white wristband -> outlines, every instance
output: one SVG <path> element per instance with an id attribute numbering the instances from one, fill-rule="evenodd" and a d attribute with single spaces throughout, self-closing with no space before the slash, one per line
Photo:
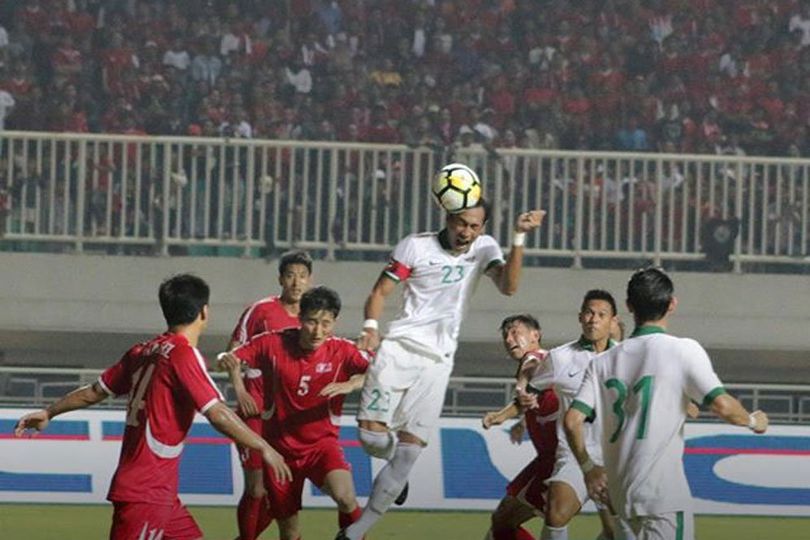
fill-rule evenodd
<path id="1" fill-rule="evenodd" d="M 515 232 L 513 236 L 512 243 L 512 247 L 520 247 L 524 246 L 526 237 L 526 232 Z"/>
<path id="2" fill-rule="evenodd" d="M 583 473 L 587 473 L 591 471 L 595 466 L 595 464 L 589 457 L 584 463 L 580 464 L 581 469 Z"/>
<path id="3" fill-rule="evenodd" d="M 749 419 L 747 427 L 752 431 L 754 431 L 756 427 L 757 424 L 755 415 L 752 413 L 749 414 Z"/>
<path id="4" fill-rule="evenodd" d="M 363 328 L 366 329 L 371 329 L 377 331 L 379 328 L 379 324 L 377 320 L 375 319 L 366 319 L 363 323 Z"/>

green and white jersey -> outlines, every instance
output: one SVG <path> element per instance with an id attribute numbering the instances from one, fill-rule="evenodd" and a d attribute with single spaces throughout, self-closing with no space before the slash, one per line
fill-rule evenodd
<path id="1" fill-rule="evenodd" d="M 602 416 L 601 440 L 604 464 L 608 477 L 610 496 L 613 507 L 623 517 L 628 518 L 687 510 L 691 508 L 691 495 L 683 467 L 684 438 L 683 431 L 689 400 L 708 404 L 725 391 L 704 349 L 694 340 L 667 335 L 662 328 L 645 326 L 637 329 L 631 338 L 597 356 L 587 369 L 582 385 L 572 406 L 587 415 Z"/>
<path id="2" fill-rule="evenodd" d="M 558 396 L 560 416 L 561 419 L 571 405 L 580 389 L 585 373 L 591 362 L 597 355 L 591 343 L 583 338 L 567 343 L 551 350 L 546 361 L 542 363 L 528 385 L 539 391 L 552 388 Z M 594 462 L 601 464 L 602 458 L 600 432 L 601 417 L 597 416 L 592 422 L 586 423 L 585 430 L 586 446 L 591 457 Z M 558 434 L 557 459 L 565 459 L 572 456 L 564 431 L 563 421 L 558 421 L 557 426 Z M 609 347 L 615 346 L 615 342 L 610 341 Z"/>
<path id="3" fill-rule="evenodd" d="M 505 263 L 503 253 L 493 237 L 482 234 L 470 246 L 467 252 L 454 256 L 442 243 L 441 233 L 422 233 L 409 235 L 398 243 L 384 272 L 389 278 L 403 283 L 402 304 L 400 312 L 390 324 L 384 338 L 399 340 L 410 349 L 441 362 L 452 363 L 463 318 L 481 276 L 494 265 Z"/>

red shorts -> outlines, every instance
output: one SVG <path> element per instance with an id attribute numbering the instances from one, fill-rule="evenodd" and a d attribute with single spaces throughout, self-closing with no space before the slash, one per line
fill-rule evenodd
<path id="1" fill-rule="evenodd" d="M 261 470 L 263 467 L 263 461 L 261 453 L 248 447 L 237 445 L 240 461 L 244 469 L 253 470 Z M 246 425 L 254 432 L 261 436 L 263 432 L 262 430 L 263 420 L 259 415 L 246 418 L 242 417 Z"/>
<path id="2" fill-rule="evenodd" d="M 297 513 L 302 508 L 302 495 L 304 482 L 307 478 L 318 487 L 322 486 L 328 473 L 335 470 L 342 470 L 351 471 L 351 466 L 346 460 L 342 449 L 336 440 L 330 438 L 313 446 L 311 450 L 301 453 L 294 459 L 287 458 L 287 463 L 291 470 L 293 477 L 292 481 L 281 484 L 276 481 L 270 468 L 265 466 L 264 478 L 267 489 L 269 502 L 274 516 L 278 519 L 284 519 Z"/>
<path id="3" fill-rule="evenodd" d="M 509 483 L 506 489 L 507 494 L 536 509 L 538 512 L 543 513 L 545 509 L 545 494 L 547 490 L 546 480 L 551 477 L 554 467 L 554 458 L 543 458 L 537 456 Z"/>
<path id="4" fill-rule="evenodd" d="M 203 534 L 193 518 L 177 498 L 173 506 L 131 502 L 114 502 L 114 511 L 112 525 L 109 536 L 110 540 L 133 540 L 161 538 L 163 540 L 197 540 L 203 538 Z"/>

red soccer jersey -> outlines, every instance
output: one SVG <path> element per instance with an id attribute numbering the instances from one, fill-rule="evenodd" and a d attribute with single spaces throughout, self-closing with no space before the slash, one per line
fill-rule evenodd
<path id="1" fill-rule="evenodd" d="M 179 457 L 183 449 L 183 442 L 191 426 L 196 411 L 203 413 L 223 398 L 207 372 L 204 360 L 197 349 L 191 346 L 186 338 L 180 334 L 165 333 L 147 342 L 134 346 L 115 364 L 102 373 L 98 382 L 107 393 L 113 395 L 130 395 L 120 458 L 108 495 L 110 501 L 173 505 L 177 497 Z"/>
<path id="2" fill-rule="evenodd" d="M 265 409 L 274 413 L 265 424 L 265 437 L 284 455 L 298 457 L 316 443 L 324 438 L 338 438 L 338 420 L 341 414 L 344 397 L 338 396 L 330 399 L 320 395 L 321 389 L 333 382 L 346 382 L 352 375 L 366 372 L 369 362 L 365 355 L 350 341 L 340 338 L 331 337 L 313 351 L 303 351 L 299 345 L 300 329 L 292 329 L 279 333 L 268 333 L 260 335 L 234 351 L 235 355 L 250 367 L 261 369 L 266 387 L 272 389 L 272 393 L 266 397 Z"/>
<path id="3" fill-rule="evenodd" d="M 270 296 L 252 304 L 242 314 L 232 334 L 232 341 L 242 346 L 255 336 L 267 332 L 276 332 L 292 328 L 300 328 L 300 322 L 298 317 L 288 313 L 281 302 L 279 296 Z M 245 370 L 244 377 L 245 390 L 251 395 L 261 412 L 264 399 L 264 387 L 260 371 L 256 369 Z"/>

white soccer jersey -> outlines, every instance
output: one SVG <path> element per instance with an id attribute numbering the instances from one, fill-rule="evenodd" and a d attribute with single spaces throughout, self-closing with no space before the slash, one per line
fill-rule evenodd
<path id="1" fill-rule="evenodd" d="M 585 414 L 602 416 L 602 451 L 608 478 L 611 501 L 615 510 L 625 518 L 681 511 L 691 509 L 691 497 L 682 462 L 684 447 L 683 428 L 690 399 L 700 403 L 711 403 L 717 395 L 725 392 L 706 352 L 695 340 L 666 335 L 659 327 L 647 326 L 636 330 L 634 336 L 596 357 L 587 370 L 581 387 L 572 406 Z"/>
<path id="2" fill-rule="evenodd" d="M 560 346 L 551 350 L 547 361 L 543 363 L 530 382 L 530 386 L 540 391 L 549 388 L 553 388 L 559 399 L 559 410 L 561 419 L 571 405 L 581 386 L 585 373 L 593 358 L 598 356 L 590 342 L 583 338 Z M 591 457 L 594 462 L 601 464 L 602 458 L 600 432 L 601 417 L 597 416 L 593 421 L 585 424 L 586 446 Z M 557 423 L 558 436 L 557 459 L 565 459 L 572 455 L 564 431 L 563 421 Z M 614 346 L 616 342 L 610 341 L 609 347 Z"/>
<path id="3" fill-rule="evenodd" d="M 481 235 L 472 243 L 468 251 L 456 257 L 442 247 L 438 233 L 422 233 L 409 235 L 398 243 L 393 252 L 391 261 L 384 271 L 390 278 L 403 283 L 402 304 L 400 313 L 389 325 L 385 338 L 400 340 L 419 352 L 443 362 L 452 363 L 462 320 L 470 299 L 482 274 L 496 264 L 504 264 L 503 253 L 494 238 L 488 235 Z"/>

